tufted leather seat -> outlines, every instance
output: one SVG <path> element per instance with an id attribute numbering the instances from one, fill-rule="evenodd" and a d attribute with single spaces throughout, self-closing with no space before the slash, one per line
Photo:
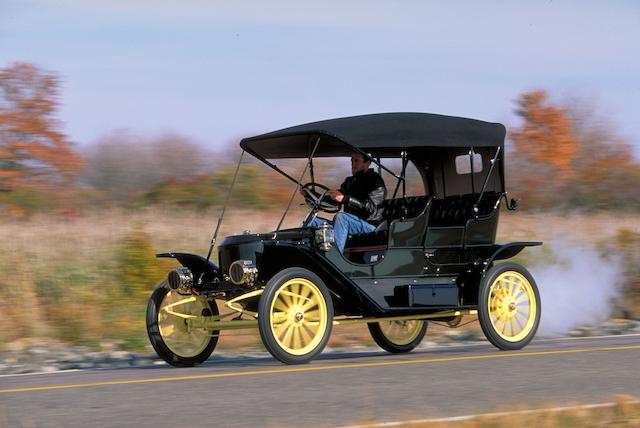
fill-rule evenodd
<path id="1" fill-rule="evenodd" d="M 447 197 L 443 199 L 433 199 L 429 221 L 429 226 L 441 226 L 464 225 L 468 219 L 473 218 L 473 207 L 477 200 L 479 195 L 468 194 L 464 195 L 458 195 Z M 478 216 L 487 215 L 491 213 L 501 193 L 493 192 L 485 192 L 478 208 Z"/>

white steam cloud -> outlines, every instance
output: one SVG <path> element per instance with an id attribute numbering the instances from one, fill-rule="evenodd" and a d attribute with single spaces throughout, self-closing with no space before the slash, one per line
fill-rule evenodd
<path id="1" fill-rule="evenodd" d="M 611 258 L 606 259 L 592 247 L 576 247 L 563 242 L 552 242 L 544 245 L 551 245 L 554 255 L 560 259 L 552 264 L 543 263 L 528 267 L 534 277 L 540 292 L 542 308 L 541 321 L 537 336 L 542 337 L 562 336 L 578 326 L 599 324 L 612 314 L 613 302 L 618 296 L 620 280 L 620 260 Z"/>

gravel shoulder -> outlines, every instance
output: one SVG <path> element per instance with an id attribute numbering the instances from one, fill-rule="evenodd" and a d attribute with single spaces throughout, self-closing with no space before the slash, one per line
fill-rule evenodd
<path id="1" fill-rule="evenodd" d="M 105 343 L 99 351 L 83 346 L 67 346 L 51 341 L 34 339 L 15 342 L 6 346 L 4 351 L 0 351 L 0 375 L 48 372 L 83 369 L 137 367 L 166 364 L 154 353 L 137 353 L 118 349 L 117 344 Z M 480 331 L 471 329 L 463 329 L 438 330 L 435 335 L 428 334 L 419 349 L 428 349 L 443 346 L 454 346 L 462 344 L 487 343 Z M 640 333 L 640 321 L 628 320 L 611 320 L 596 326 L 583 326 L 570 331 L 568 337 L 589 337 L 622 335 Z M 248 357 L 266 357 L 270 355 L 260 346 L 253 345 L 215 351 L 212 358 L 227 360 Z M 327 347 L 324 354 L 359 351 L 368 352 L 378 351 L 378 347 L 357 342 L 350 346 Z"/>

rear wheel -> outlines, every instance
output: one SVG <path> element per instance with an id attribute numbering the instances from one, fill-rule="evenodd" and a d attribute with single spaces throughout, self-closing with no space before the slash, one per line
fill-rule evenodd
<path id="1" fill-rule="evenodd" d="M 210 301 L 204 296 L 182 295 L 169 288 L 167 284 L 163 283 L 155 289 L 148 303 L 146 318 L 148 336 L 153 347 L 159 356 L 171 365 L 178 367 L 189 367 L 197 365 L 208 359 L 217 344 L 219 332 L 190 326 L 186 320 L 201 317 L 208 317 L 220 315 L 215 301 Z"/>
<path id="2" fill-rule="evenodd" d="M 375 323 L 369 323 L 368 328 L 375 342 L 383 349 L 391 353 L 404 353 L 409 352 L 415 348 L 422 340 L 426 334 L 428 323 L 422 320 L 404 320 L 402 321 L 383 321 Z"/>
<path id="3" fill-rule="evenodd" d="M 306 269 L 298 268 L 290 268 L 277 273 L 267 284 L 259 302 L 258 319 L 259 331 L 264 344 L 268 351 L 277 359 L 287 364 L 300 364 L 309 362 L 322 352 L 331 334 L 333 318 L 333 307 L 331 298 L 327 288 L 319 277 Z"/>
<path id="4" fill-rule="evenodd" d="M 480 287 L 478 307 L 480 325 L 488 340 L 497 347 L 504 350 L 514 350 L 523 348 L 533 339 L 539 324 L 541 313 L 540 297 L 535 281 L 529 272 L 523 267 L 514 263 L 504 263 L 493 267 L 488 270 L 481 282 Z"/>

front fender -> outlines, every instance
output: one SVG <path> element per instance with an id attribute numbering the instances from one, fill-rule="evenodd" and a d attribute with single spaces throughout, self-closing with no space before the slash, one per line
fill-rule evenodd
<path id="1" fill-rule="evenodd" d="M 342 308 L 347 314 L 357 308 L 357 314 L 368 313 L 378 313 L 380 309 L 366 294 L 360 291 L 357 285 L 341 272 L 323 255 L 304 245 L 297 245 L 281 242 L 277 244 L 265 241 L 264 250 L 258 262 L 258 271 L 262 280 L 267 281 L 278 272 L 283 269 L 296 266 L 310 270 L 321 277 L 334 297 L 334 304 L 342 306 L 336 308 L 336 313 L 342 312 Z"/>
<path id="2" fill-rule="evenodd" d="M 174 258 L 183 266 L 189 268 L 192 272 L 195 280 L 197 281 L 201 276 L 204 273 L 201 280 L 205 282 L 210 282 L 216 279 L 220 280 L 220 270 L 218 266 L 212 262 L 207 260 L 203 257 L 198 255 L 187 253 L 177 253 L 171 252 L 169 253 L 164 253 L 156 254 L 156 257 L 163 258 Z"/>

